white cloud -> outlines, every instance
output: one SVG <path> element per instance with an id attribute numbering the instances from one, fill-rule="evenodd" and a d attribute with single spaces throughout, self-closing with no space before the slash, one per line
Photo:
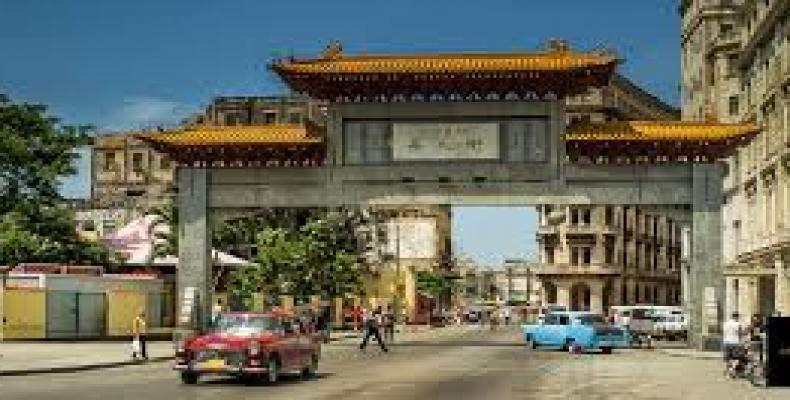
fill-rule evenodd
<path id="1" fill-rule="evenodd" d="M 171 126 L 177 124 L 185 118 L 197 111 L 195 107 L 175 101 L 155 97 L 143 96 L 124 98 L 122 105 L 112 112 L 100 127 L 103 130 L 110 130 L 114 131 L 125 130 L 134 130 L 148 128 L 153 128 L 159 126 Z"/>

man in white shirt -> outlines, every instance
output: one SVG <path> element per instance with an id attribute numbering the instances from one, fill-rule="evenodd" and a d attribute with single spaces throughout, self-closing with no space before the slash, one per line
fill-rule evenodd
<path id="1" fill-rule="evenodd" d="M 740 314 L 736 313 L 733 313 L 728 321 L 724 322 L 722 332 L 723 330 L 723 352 L 724 360 L 727 361 L 735 357 L 735 352 L 740 348 L 743 334 L 743 328 L 738 319 Z"/>

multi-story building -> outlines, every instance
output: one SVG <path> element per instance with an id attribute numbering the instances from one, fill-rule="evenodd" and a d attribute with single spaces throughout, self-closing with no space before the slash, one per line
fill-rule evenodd
<path id="1" fill-rule="evenodd" d="M 723 122 L 752 121 L 762 127 L 762 133 L 727 160 L 723 187 L 722 234 L 725 283 L 725 314 L 738 312 L 744 320 L 755 314 L 790 313 L 790 287 L 788 267 L 790 258 L 790 2 L 783 0 L 684 0 L 681 7 L 683 21 L 682 32 L 683 118 L 689 120 L 717 119 Z"/>
<path id="2" fill-rule="evenodd" d="M 565 305 L 575 310 L 589 310 L 600 313 L 615 305 L 630 305 L 642 303 L 665 305 L 679 304 L 681 295 L 680 274 L 680 226 L 667 215 L 671 213 L 667 210 L 633 206 L 629 207 L 596 205 L 586 206 L 562 206 L 543 205 L 539 207 L 539 226 L 537 234 L 540 253 L 540 267 L 535 271 L 542 284 L 543 303 Z"/>

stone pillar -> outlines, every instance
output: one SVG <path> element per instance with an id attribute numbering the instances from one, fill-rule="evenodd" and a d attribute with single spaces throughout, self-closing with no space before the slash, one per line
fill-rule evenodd
<path id="1" fill-rule="evenodd" d="M 790 315 L 790 309 L 788 309 L 787 293 L 788 291 L 787 272 L 785 269 L 785 264 L 781 252 L 776 254 L 774 260 L 774 270 L 776 271 L 775 284 L 775 310 L 783 316 L 787 316 Z"/>
<path id="2" fill-rule="evenodd" d="M 612 280 L 612 286 L 610 296 L 609 305 L 612 306 L 622 305 L 622 295 L 623 281 L 621 277 L 617 277 Z"/>
<path id="3" fill-rule="evenodd" d="M 627 284 L 627 305 L 632 305 L 636 304 L 636 282 L 632 279 L 628 279 Z"/>
<path id="4" fill-rule="evenodd" d="M 210 313 L 212 290 L 210 286 L 211 268 L 211 231 L 208 204 L 209 171 L 207 169 L 179 167 L 177 171 L 178 189 L 178 212 L 179 224 L 177 228 L 179 237 L 177 280 L 177 292 L 178 328 L 189 331 L 200 330 L 207 328 Z"/>
<path id="5" fill-rule="evenodd" d="M 566 281 L 559 281 L 556 286 L 557 294 L 557 304 L 565 306 L 569 309 L 571 308 L 571 297 L 570 293 L 571 283 Z"/>
<path id="6" fill-rule="evenodd" d="M 344 316 L 343 301 L 343 297 L 336 297 L 333 299 L 334 307 L 334 327 L 341 327 L 343 324 Z"/>
<path id="7" fill-rule="evenodd" d="M 689 314 L 690 318 L 689 331 L 690 344 L 699 349 L 720 347 L 720 326 L 724 283 L 721 264 L 721 233 L 722 173 L 720 164 L 696 164 L 692 166 L 692 213 L 689 292 Z"/>
<path id="8" fill-rule="evenodd" d="M 603 281 L 599 280 L 593 280 L 588 282 L 590 289 L 590 312 L 596 313 L 603 314 Z"/>
<path id="9" fill-rule="evenodd" d="M 726 289 L 725 302 L 725 308 L 724 315 L 725 319 L 729 319 L 733 312 L 738 312 L 738 300 L 736 300 L 737 293 L 735 288 L 737 283 L 737 278 L 733 277 L 726 277 L 725 280 Z"/>

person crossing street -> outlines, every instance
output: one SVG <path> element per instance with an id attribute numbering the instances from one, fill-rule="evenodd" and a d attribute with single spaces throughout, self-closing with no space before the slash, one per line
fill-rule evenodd
<path id="1" fill-rule="evenodd" d="M 363 318 L 365 331 L 362 343 L 360 345 L 360 350 L 364 351 L 371 336 L 373 336 L 378 342 L 380 347 L 383 352 L 389 352 L 381 336 L 380 329 L 383 324 L 383 315 L 381 307 L 377 307 L 373 313 L 369 313 L 366 309 L 363 314 Z"/>

